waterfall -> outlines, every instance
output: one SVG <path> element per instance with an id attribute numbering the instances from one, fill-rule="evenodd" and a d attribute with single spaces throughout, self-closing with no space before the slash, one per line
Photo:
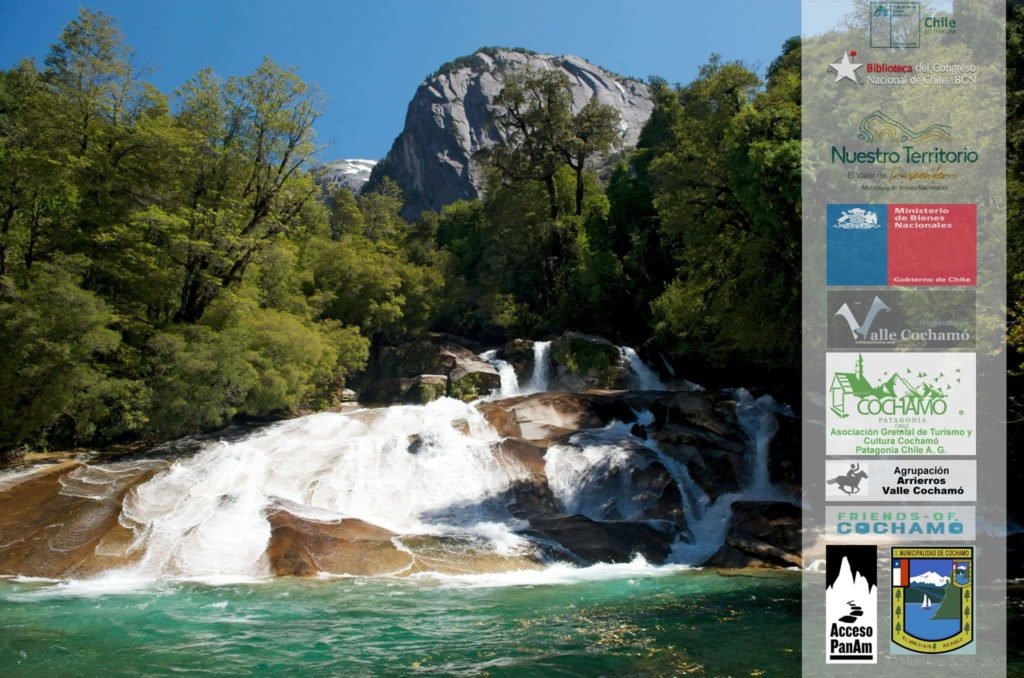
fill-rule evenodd
<path id="1" fill-rule="evenodd" d="M 496 358 L 497 350 L 490 350 L 480 354 L 480 358 L 486 361 L 494 367 L 499 374 L 500 380 L 500 388 L 492 396 L 500 398 L 511 397 L 519 394 L 518 378 L 512 365 L 506 361 Z"/>
<path id="2" fill-rule="evenodd" d="M 616 421 L 604 428 L 585 431 L 572 435 L 567 445 L 554 445 L 545 453 L 545 470 L 549 485 L 562 511 L 567 514 L 581 514 L 593 520 L 643 520 L 643 512 L 650 507 L 651 501 L 633 481 L 632 471 L 646 469 L 655 458 L 639 439 L 630 434 L 629 426 Z"/>
<path id="3" fill-rule="evenodd" d="M 736 420 L 749 445 L 740 490 L 711 499 L 690 473 L 708 463 L 708 478 L 727 472 L 685 440 L 693 427 L 673 428 L 667 416 L 656 427 L 653 413 L 641 410 L 600 428 L 580 430 L 568 417 L 585 411 L 559 410 L 546 399 L 476 407 L 446 397 L 422 406 L 402 406 L 310 415 L 269 426 L 249 435 L 155 458 L 96 464 L 67 464 L 66 472 L 53 478 L 61 496 L 88 505 L 70 520 L 55 514 L 53 532 L 31 546 L 54 563 L 92 539 L 98 539 L 93 567 L 126 580 L 189 578 L 219 581 L 260 578 L 274 574 L 345 573 L 371 576 L 423 572 L 508 570 L 576 559 L 578 552 L 558 529 L 577 530 L 585 521 L 563 520 L 577 514 L 595 521 L 629 521 L 648 525 L 607 527 L 662 549 L 675 538 L 670 559 L 678 564 L 701 565 L 724 543 L 735 500 L 786 499 L 770 485 L 767 454 L 781 408 L 769 395 L 754 398 L 745 389 L 734 390 Z M 514 431 L 503 439 L 482 412 L 502 430 L 547 418 L 576 432 L 541 452 Z M 550 342 L 534 344 L 535 368 L 527 393 L 547 390 Z M 503 374 L 499 396 L 519 391 L 512 367 L 489 352 L 481 354 Z M 8 489 L 31 479 L 44 483 L 38 473 L 0 473 L 0 488 Z M 647 400 L 671 407 L 674 396 L 623 398 L 616 407 Z M 621 351 L 625 365 L 642 362 L 625 346 Z M 632 369 L 639 388 L 651 388 L 640 369 Z"/>
<path id="4" fill-rule="evenodd" d="M 171 576 L 221 576 L 260 577 L 269 573 L 264 553 L 272 532 L 267 513 L 282 509 L 301 518 L 318 521 L 358 518 L 399 534 L 474 533 L 487 542 L 498 532 L 507 538 L 514 523 L 507 511 L 509 485 L 518 478 L 515 467 L 496 463 L 490 447 L 499 437 L 473 407 L 451 399 L 442 399 L 423 406 L 398 406 L 349 414 L 325 413 L 288 421 L 241 441 L 219 444 L 191 458 L 175 462 L 168 470 L 132 490 L 125 500 L 120 522 L 135 532 L 132 550 L 144 553 L 132 573 L 148 578 Z"/>
<path id="5" fill-rule="evenodd" d="M 527 393 L 536 393 L 549 391 L 550 385 L 550 359 L 549 355 L 551 342 L 548 341 L 544 342 L 534 342 L 533 349 L 534 353 L 533 372 Z"/>
<path id="6" fill-rule="evenodd" d="M 623 345 L 619 350 L 622 362 L 630 374 L 630 385 L 634 390 L 653 391 L 668 390 L 666 386 L 660 379 L 657 374 L 642 361 L 634 349 Z"/>
<path id="7" fill-rule="evenodd" d="M 769 452 L 771 442 L 778 429 L 778 423 L 775 414 L 781 411 L 780 407 L 770 395 L 764 394 L 755 400 L 746 389 L 738 388 L 735 392 L 737 420 L 748 438 L 752 454 L 748 454 L 748 479 L 744 493 L 748 499 L 764 499 L 775 498 L 778 493 L 771 486 L 769 470 Z"/>
<path id="8" fill-rule="evenodd" d="M 602 429 L 581 432 L 572 436 L 568 445 L 551 446 L 545 456 L 545 470 L 549 484 L 562 510 L 567 514 L 578 513 L 594 520 L 643 520 L 643 512 L 652 508 L 657 498 L 649 496 L 647 489 L 633 482 L 634 472 L 646 470 L 654 461 L 660 462 L 671 477 L 681 495 L 680 507 L 686 519 L 688 534 L 682 534 L 673 546 L 672 561 L 676 563 L 698 565 L 707 560 L 723 544 L 730 520 L 732 502 L 741 498 L 740 494 L 721 495 L 713 504 L 703 489 L 693 480 L 686 467 L 660 449 L 655 440 L 642 439 L 632 434 L 630 425 L 615 421 Z M 653 415 L 645 410 L 637 414 L 637 423 L 644 426 L 652 423 Z"/>

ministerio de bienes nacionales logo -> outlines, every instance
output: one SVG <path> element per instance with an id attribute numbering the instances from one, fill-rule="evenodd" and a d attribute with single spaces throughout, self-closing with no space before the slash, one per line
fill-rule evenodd
<path id="1" fill-rule="evenodd" d="M 974 579 L 973 547 L 893 547 L 892 552 L 891 638 L 890 651 L 894 654 L 975 654 L 973 641 L 975 629 L 973 585 Z"/>

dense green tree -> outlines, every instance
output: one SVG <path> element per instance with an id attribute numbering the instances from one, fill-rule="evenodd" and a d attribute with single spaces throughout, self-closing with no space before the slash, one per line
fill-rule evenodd
<path id="1" fill-rule="evenodd" d="M 799 204 L 800 178 L 799 42 L 790 40 L 779 60 L 769 70 L 768 88 L 760 92 L 760 80 L 744 66 L 714 57 L 701 69 L 697 80 L 677 90 L 676 102 L 665 96 L 664 87 L 655 101 L 665 109 L 652 117 L 654 147 L 645 151 L 654 188 L 653 199 L 662 244 L 674 254 L 677 268 L 673 279 L 652 305 L 654 329 L 660 340 L 684 353 L 720 364 L 735 360 L 764 366 L 797 365 L 799 340 Z"/>
<path id="2" fill-rule="evenodd" d="M 5 347 L 0 353 L 0 449 L 21 446 L 74 445 L 96 439 L 109 441 L 123 434 L 141 429 L 146 421 L 142 411 L 149 396 L 143 385 L 117 376 L 118 353 L 123 350 L 121 335 L 116 329 L 118 318 L 104 301 L 95 294 L 80 288 L 81 277 L 88 263 L 81 256 L 74 259 L 42 263 L 36 267 L 30 283 L 0 301 L 0 343 Z"/>
<path id="3" fill-rule="evenodd" d="M 562 156 L 575 173 L 575 216 L 580 217 L 584 215 L 585 179 L 584 172 L 587 167 L 587 163 L 595 157 L 606 153 L 621 142 L 621 133 L 618 127 L 620 118 L 617 111 L 614 107 L 600 103 L 595 96 L 572 118 L 566 138 L 560 142 Z"/>
<path id="4" fill-rule="evenodd" d="M 185 182 L 190 200 L 166 214 L 169 234 L 180 247 L 179 260 L 185 271 L 175 321 L 196 322 L 222 289 L 237 286 L 256 255 L 275 240 L 304 227 L 304 220 L 318 192 L 314 182 L 302 169 L 315 151 L 313 124 L 319 115 L 319 97 L 291 70 L 283 69 L 266 59 L 253 74 L 221 83 L 207 70 L 182 87 L 180 123 L 196 135 L 197 143 L 188 166 L 191 171 Z"/>
<path id="5" fill-rule="evenodd" d="M 537 70 L 526 68 L 506 76 L 504 87 L 493 100 L 492 122 L 505 141 L 484 154 L 487 162 L 495 169 L 500 180 L 505 183 L 528 181 L 540 181 L 544 186 L 547 194 L 550 220 L 559 218 L 560 210 L 555 183 L 555 175 L 565 162 L 563 153 L 572 123 L 571 92 L 568 76 L 560 70 Z"/>
<path id="6" fill-rule="evenodd" d="M 440 285 L 429 224 L 417 237 L 415 265 L 404 250 L 408 229 L 395 221 L 401 198 L 387 194 L 360 204 L 350 199 L 349 243 L 331 242 L 331 216 L 304 166 L 314 151 L 312 125 L 320 111 L 317 95 L 292 72 L 266 61 L 250 75 L 222 80 L 207 70 L 179 89 L 173 114 L 167 98 L 143 81 L 112 18 L 83 9 L 51 50 L 42 73 L 29 61 L 0 74 L 0 336 L 7 350 L 0 360 L 0 452 L 21 446 L 102 443 L 125 437 L 160 438 L 223 425 L 235 415 L 257 416 L 331 404 L 347 378 L 366 364 L 371 336 L 402 336 L 430 325 Z M 319 243 L 343 248 L 346 259 L 381 273 L 386 282 L 364 299 L 359 284 L 319 287 L 311 263 Z M 374 244 L 364 238 L 368 213 L 375 230 L 391 239 Z M 332 304 L 345 313 L 325 312 Z"/>
<path id="7" fill-rule="evenodd" d="M 385 177 L 374 191 L 360 195 L 357 200 L 358 206 L 363 218 L 364 230 L 362 234 L 374 241 L 385 241 L 398 244 L 404 240 L 408 226 L 400 216 L 400 212 L 403 206 L 402 192 L 398 184 L 389 177 Z"/>
<path id="8" fill-rule="evenodd" d="M 20 269 L 22 273 L 30 269 L 40 250 L 47 250 L 55 232 L 66 229 L 70 214 L 77 201 L 77 192 L 72 180 L 71 166 L 65 161 L 56 137 L 57 131 L 52 123 L 52 115 L 56 106 L 54 98 L 31 62 L 26 61 L 9 71 L 0 73 L 0 280 Z"/>
<path id="9" fill-rule="evenodd" d="M 344 235 L 364 235 L 366 231 L 365 221 L 354 194 L 347 188 L 339 188 L 333 195 L 330 218 L 331 235 L 336 239 Z"/>
<path id="10" fill-rule="evenodd" d="M 556 221 L 562 211 L 556 191 L 556 173 L 566 164 L 575 171 L 575 216 L 583 216 L 585 187 L 584 174 L 588 162 L 597 156 L 606 153 L 621 140 L 618 112 L 611 106 L 602 104 L 594 97 L 576 113 L 572 113 L 573 95 L 568 75 L 559 70 L 539 70 L 525 68 L 507 75 L 503 88 L 493 100 L 494 109 L 491 120 L 502 136 L 503 142 L 482 154 L 503 184 L 532 180 L 542 182 L 547 192 L 550 218 Z"/>

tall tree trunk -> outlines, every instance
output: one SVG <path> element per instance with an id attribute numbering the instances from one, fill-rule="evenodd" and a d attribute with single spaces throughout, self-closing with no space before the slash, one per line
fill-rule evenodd
<path id="1" fill-rule="evenodd" d="M 583 212 L 584 191 L 583 168 L 583 163 L 582 161 L 574 167 L 576 176 L 576 200 L 575 204 L 576 210 L 575 212 L 576 216 L 582 216 Z"/>
<path id="2" fill-rule="evenodd" d="M 192 262 L 190 266 L 180 294 L 180 306 L 173 318 L 174 323 L 194 323 L 201 319 L 206 309 L 216 296 L 216 290 L 207 278 L 206 273 L 208 262 L 202 258 Z"/>
<path id="3" fill-rule="evenodd" d="M 544 179 L 545 186 L 548 194 L 550 212 L 550 216 L 553 221 L 558 219 L 559 213 L 555 183 L 553 174 L 548 174 Z"/>

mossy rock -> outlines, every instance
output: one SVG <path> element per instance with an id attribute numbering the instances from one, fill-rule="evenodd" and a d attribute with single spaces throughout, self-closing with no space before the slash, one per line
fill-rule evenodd
<path id="1" fill-rule="evenodd" d="M 447 391 L 447 377 L 440 375 L 423 374 L 407 380 L 402 380 L 402 401 L 408 404 L 425 404 L 445 396 Z"/>
<path id="2" fill-rule="evenodd" d="M 597 373 L 619 366 L 620 356 L 619 349 L 609 341 L 600 337 L 574 333 L 567 333 L 553 342 L 551 348 L 551 357 L 556 365 L 565 367 L 566 371 L 575 375 L 583 375 Z"/>
<path id="3" fill-rule="evenodd" d="M 466 401 L 471 401 L 481 396 L 480 374 L 476 373 L 470 373 L 457 380 L 453 379 L 450 385 L 450 391 L 446 394 L 450 397 Z"/>
<path id="4" fill-rule="evenodd" d="M 515 339 L 505 344 L 503 348 L 500 357 L 511 364 L 527 364 L 532 365 L 534 357 L 534 342 L 530 340 L 519 339 Z"/>

